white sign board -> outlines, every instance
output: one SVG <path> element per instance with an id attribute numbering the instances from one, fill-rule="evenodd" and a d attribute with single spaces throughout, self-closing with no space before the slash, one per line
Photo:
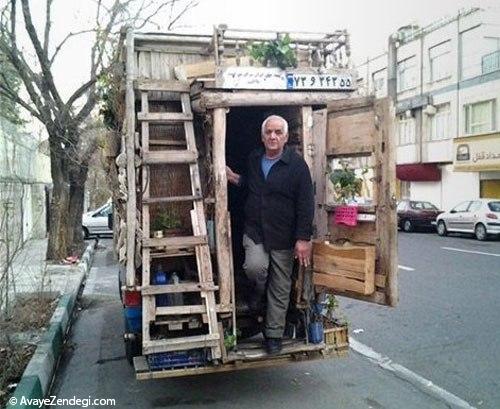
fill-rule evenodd
<path id="1" fill-rule="evenodd" d="M 353 79 L 351 75 L 346 73 L 328 73 L 324 74 L 304 73 L 297 71 L 288 72 L 277 68 L 251 67 L 227 67 L 217 69 L 216 82 L 216 88 L 233 89 L 249 89 L 272 90 L 322 90 L 326 91 L 331 90 L 353 90 Z"/>

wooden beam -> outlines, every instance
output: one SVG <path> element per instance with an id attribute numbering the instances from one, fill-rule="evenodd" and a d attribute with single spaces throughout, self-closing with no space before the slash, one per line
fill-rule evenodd
<path id="1" fill-rule="evenodd" d="M 198 153 L 194 151 L 184 150 L 173 150 L 169 151 L 163 150 L 161 151 L 154 151 L 144 152 L 142 160 L 143 164 L 151 165 L 154 164 L 179 164 L 196 163 L 198 157 Z"/>
<path id="2" fill-rule="evenodd" d="M 218 287 L 210 283 L 184 283 L 179 284 L 163 285 L 158 285 L 146 286 L 141 288 L 141 293 L 144 295 L 151 295 L 171 293 L 193 292 L 208 291 L 213 291 L 218 290 Z"/>
<path id="3" fill-rule="evenodd" d="M 143 196 L 143 204 L 160 203 L 166 203 L 187 202 L 197 200 L 203 200 L 203 197 L 199 195 L 195 196 L 190 195 L 188 196 L 180 196 L 160 197 L 156 197 L 144 198 Z"/>
<path id="4" fill-rule="evenodd" d="M 175 351 L 199 348 L 210 347 L 219 344 L 219 338 L 218 334 L 208 334 L 206 335 L 201 335 L 178 338 L 170 338 L 162 340 L 154 340 L 143 342 L 143 353 L 148 354 L 154 353 Z"/>
<path id="5" fill-rule="evenodd" d="M 178 92 L 190 92 L 190 86 L 187 82 L 172 80 L 162 80 L 154 79 L 138 78 L 134 83 L 134 88 L 143 91 L 155 91 Z"/>
<path id="6" fill-rule="evenodd" d="M 313 91 L 309 92 L 295 91 L 267 91 L 258 90 L 254 91 L 237 91 L 233 92 L 201 91 L 199 98 L 193 101 L 193 109 L 198 112 L 203 112 L 209 109 L 222 107 L 241 106 L 293 106 L 316 105 L 326 105 L 330 102 L 342 99 L 349 99 L 354 97 L 353 92 L 338 91 L 340 92 L 321 92 Z"/>
<path id="7" fill-rule="evenodd" d="M 181 113 L 175 112 L 159 112 L 149 113 L 139 112 L 137 116 L 138 121 L 148 121 L 153 123 L 162 124 L 177 123 L 185 121 L 192 121 L 193 119 L 192 114 Z"/>
<path id="8" fill-rule="evenodd" d="M 353 97 L 354 98 L 346 99 L 341 99 L 334 101 L 328 103 L 328 113 L 340 113 L 337 115 L 343 115 L 342 111 L 346 110 L 365 109 L 372 109 L 375 99 L 373 96 L 363 97 Z"/>
<path id="9" fill-rule="evenodd" d="M 323 206 L 326 202 L 326 184 L 328 184 L 326 171 L 327 167 L 326 152 L 327 113 L 326 109 L 313 111 L 313 127 L 312 132 L 315 149 L 314 150 L 313 181 L 314 185 L 315 203 L 314 225 L 316 238 L 325 238 L 328 232 L 328 214 Z"/>
<path id="10" fill-rule="evenodd" d="M 165 247 L 169 249 L 190 248 L 199 245 L 203 245 L 208 244 L 208 240 L 206 234 L 201 236 L 181 236 L 171 237 L 157 238 L 153 238 L 143 237 L 143 247 Z"/>
<path id="11" fill-rule="evenodd" d="M 391 306 L 395 306 L 398 301 L 398 284 L 397 237 L 397 225 L 395 183 L 396 178 L 394 141 L 395 113 L 394 106 L 389 98 L 375 102 L 376 138 L 376 147 L 375 154 L 377 158 L 376 168 L 380 173 L 375 177 L 380 181 L 377 193 L 376 228 L 379 241 L 379 258 L 378 263 L 380 269 L 376 273 L 388 275 L 385 289 L 387 296 L 387 303 Z"/>
<path id="12" fill-rule="evenodd" d="M 135 247 L 136 225 L 137 212 L 136 195 L 135 155 L 135 96 L 133 86 L 133 80 L 135 72 L 134 51 L 134 38 L 132 29 L 128 28 L 126 35 L 126 84 L 125 105 L 126 125 L 125 146 L 127 162 L 127 206 L 126 211 L 127 217 L 126 222 L 127 226 L 126 243 L 127 254 L 126 263 L 126 284 L 131 287 L 135 285 Z"/>
<path id="13" fill-rule="evenodd" d="M 216 198 L 215 209 L 215 240 L 217 256 L 218 274 L 218 282 L 220 290 L 220 301 L 222 305 L 227 305 L 231 303 L 231 275 L 232 269 L 230 253 L 230 248 L 231 244 L 229 240 L 230 234 L 228 227 L 229 218 L 227 196 L 227 186 L 225 144 L 226 140 L 226 111 L 222 108 L 216 108 L 213 112 L 213 163 L 215 198 Z"/>

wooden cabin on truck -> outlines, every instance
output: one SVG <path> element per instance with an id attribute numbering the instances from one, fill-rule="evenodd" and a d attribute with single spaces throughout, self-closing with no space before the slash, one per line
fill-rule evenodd
<path id="1" fill-rule="evenodd" d="M 233 30 L 221 25 L 210 35 L 123 33 L 123 99 L 122 132 L 114 160 L 118 184 L 114 194 L 116 243 L 120 262 L 120 285 L 125 317 L 125 341 L 127 356 L 140 379 L 182 376 L 269 366 L 292 361 L 333 357 L 345 354 L 348 348 L 348 326 L 325 317 L 325 296 L 332 294 L 389 306 L 397 304 L 395 169 L 393 141 L 393 109 L 390 102 L 357 95 L 355 71 L 351 70 L 349 36 L 344 30 L 331 33 L 290 33 L 285 37 L 280 33 Z M 259 146 L 262 120 L 272 113 L 284 117 L 289 125 L 289 146 L 302 155 L 310 170 L 314 184 L 315 206 L 312 267 L 295 269 L 287 325 L 287 334 L 281 354 L 268 356 L 261 346 L 262 319 L 246 307 L 244 300 L 248 285 L 243 269 L 244 254 L 242 246 L 244 197 L 227 183 L 226 165 L 240 172 L 250 151 Z M 271 67 L 248 55 L 250 44 L 269 44 L 284 37 L 294 57 L 296 67 Z M 335 169 L 354 168 L 363 181 L 354 206 L 341 206 L 330 176 Z M 324 321 L 322 338 L 311 339 L 310 324 Z"/>

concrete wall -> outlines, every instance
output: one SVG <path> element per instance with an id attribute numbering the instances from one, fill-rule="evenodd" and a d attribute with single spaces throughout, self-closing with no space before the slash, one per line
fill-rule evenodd
<path id="1" fill-rule="evenodd" d="M 2 224 L 2 233 L 14 243 L 32 238 L 42 238 L 46 236 L 46 187 L 51 184 L 50 173 L 50 158 L 39 149 L 40 142 L 30 135 L 20 132 L 15 126 L 0 120 L 0 224 Z"/>

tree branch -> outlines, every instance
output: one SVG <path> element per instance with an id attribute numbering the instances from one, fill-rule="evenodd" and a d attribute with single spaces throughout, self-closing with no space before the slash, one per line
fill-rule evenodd
<path id="1" fill-rule="evenodd" d="M 43 75 L 44 84 L 46 84 L 50 93 L 54 99 L 59 109 L 63 110 L 64 104 L 58 92 L 50 69 L 47 55 L 45 54 L 32 21 L 30 8 L 29 7 L 29 0 L 21 0 L 26 31 L 27 31 L 38 58 Z"/>
<path id="2" fill-rule="evenodd" d="M 170 22 L 167 28 L 167 30 L 171 30 L 174 24 L 189 10 L 197 6 L 200 3 L 196 0 L 192 0 L 190 1 L 189 1 L 181 12 L 179 12 L 177 16 L 172 20 Z"/>
<path id="3" fill-rule="evenodd" d="M 30 98 L 43 117 L 43 122 L 51 123 L 52 121 L 50 113 L 37 92 L 34 86 L 36 82 L 36 76 L 17 49 L 14 45 L 10 46 L 6 44 L 4 39 L 0 38 L 0 52 L 7 57 L 8 61 L 11 63 L 26 89 Z"/>
<path id="4" fill-rule="evenodd" d="M 176 0 L 170 0 L 159 5 L 151 14 L 144 18 L 139 18 L 138 14 L 135 20 L 136 21 L 142 21 L 142 24 L 138 25 L 135 26 L 135 29 L 142 29 L 147 23 L 151 22 L 152 18 L 158 14 L 162 9 L 170 5 L 173 6 L 176 2 Z"/>
<path id="5" fill-rule="evenodd" d="M 70 97 L 66 103 L 66 108 L 71 108 L 71 105 L 82 96 L 83 96 L 88 89 L 97 82 L 97 77 L 93 77 L 88 81 L 78 88 Z"/>
<path id="6" fill-rule="evenodd" d="M 3 81 L 0 85 L 0 95 L 2 95 L 18 104 L 28 111 L 28 112 L 42 122 L 42 115 L 29 105 L 29 103 L 20 98 L 17 92 L 16 92 L 7 86 L 7 79 L 3 73 L 1 75 Z"/>
<path id="7" fill-rule="evenodd" d="M 46 17 L 44 35 L 44 41 L 43 48 L 46 57 L 48 56 L 49 40 L 50 36 L 51 22 L 51 11 L 52 1 L 54 0 L 46 0 Z"/>
<path id="8" fill-rule="evenodd" d="M 66 42 L 72 37 L 87 33 L 95 32 L 97 30 L 93 29 L 89 29 L 87 30 L 83 30 L 76 32 L 71 32 L 67 34 L 63 40 L 59 43 L 55 49 L 54 53 L 50 59 L 49 62 L 50 67 L 53 63 L 57 55 Z"/>

